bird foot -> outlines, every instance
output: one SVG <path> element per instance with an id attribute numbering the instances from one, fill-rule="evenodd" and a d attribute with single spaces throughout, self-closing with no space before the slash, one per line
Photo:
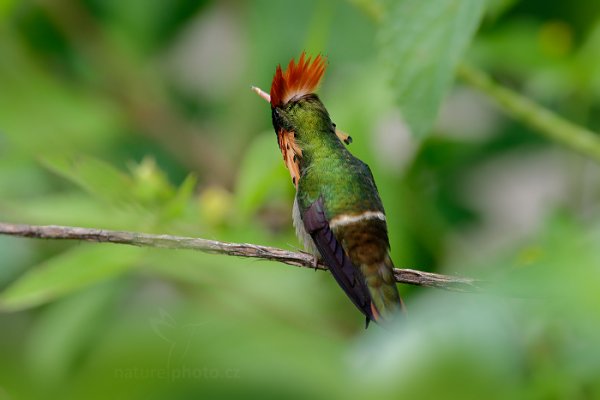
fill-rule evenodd
<path id="1" fill-rule="evenodd" d="M 318 268 L 319 259 L 317 255 L 313 255 L 312 266 L 315 270 L 315 271 L 319 269 Z"/>

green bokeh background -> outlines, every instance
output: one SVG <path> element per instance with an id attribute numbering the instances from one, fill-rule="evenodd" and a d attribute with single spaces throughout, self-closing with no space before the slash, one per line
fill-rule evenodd
<path id="1" fill-rule="evenodd" d="M 328 274 L 266 262 L 189 252 L 0 237 L 0 399 L 70 398 L 74 399 L 245 398 L 547 398 L 600 399 L 600 170 L 598 164 L 544 139 L 518 121 L 505 118 L 486 96 L 459 82 L 452 86 L 426 134 L 411 134 L 396 100 L 411 93 L 394 93 L 394 55 L 384 43 L 394 18 L 385 18 L 393 4 L 363 1 L 319 1 L 65 0 L 33 1 L 0 0 L 0 220 L 17 223 L 66 225 L 172 234 L 269 245 L 293 250 L 299 247 L 291 226 L 293 191 L 272 131 L 269 107 L 249 90 L 252 84 L 268 89 L 276 65 L 306 52 L 326 54 L 330 63 L 319 93 L 337 126 L 354 137 L 349 149 L 371 166 L 386 207 L 393 256 L 396 266 L 477 277 L 490 281 L 485 294 L 458 294 L 432 289 L 398 286 L 409 308 L 409 318 L 386 331 L 375 325 L 364 331 L 364 321 Z M 600 4 L 597 0 L 557 1 L 488 1 L 483 20 L 464 57 L 495 76 L 500 82 L 578 124 L 600 132 Z M 435 111 L 437 105 L 415 98 Z"/>

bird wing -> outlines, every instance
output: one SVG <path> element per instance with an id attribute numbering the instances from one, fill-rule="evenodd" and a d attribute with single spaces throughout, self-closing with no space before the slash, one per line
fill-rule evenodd
<path id="1" fill-rule="evenodd" d="M 369 320 L 376 320 L 377 314 L 373 308 L 370 294 L 365 282 L 362 277 L 358 268 L 353 264 L 341 245 L 336 238 L 330 227 L 329 222 L 325 216 L 323 200 L 320 196 L 316 201 L 311 204 L 302 214 L 302 219 L 306 230 L 311 236 L 325 263 L 329 268 L 335 279 L 355 305 L 367 318 L 367 325 Z"/>

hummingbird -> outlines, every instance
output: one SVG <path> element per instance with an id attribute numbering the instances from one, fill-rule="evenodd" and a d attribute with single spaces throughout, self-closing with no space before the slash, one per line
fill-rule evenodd
<path id="1" fill-rule="evenodd" d="M 326 68 L 326 58 L 319 54 L 312 60 L 303 52 L 296 63 L 293 57 L 284 72 L 281 65 L 277 65 L 269 94 L 256 87 L 251 89 L 271 104 L 272 122 L 283 158 L 296 190 L 292 214 L 296 234 L 306 250 L 325 263 L 339 285 L 354 304 L 366 316 L 366 327 L 372 321 L 378 322 L 391 319 L 399 312 L 404 312 L 404 306 L 397 289 L 393 269 L 384 208 L 369 166 L 352 155 L 346 147 L 352 141 L 351 137 L 336 128 L 323 104 L 315 91 L 323 76 Z"/>

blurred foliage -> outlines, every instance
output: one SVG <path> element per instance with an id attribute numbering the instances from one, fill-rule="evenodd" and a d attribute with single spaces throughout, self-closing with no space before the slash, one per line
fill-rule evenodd
<path id="1" fill-rule="evenodd" d="M 600 123 L 600 3 L 594 0 L 564 2 L 499 0 L 475 1 L 234 1 L 0 0 L 0 220 L 20 223 L 68 225 L 174 234 L 299 248 L 289 218 L 294 194 L 272 131 L 268 106 L 248 89 L 252 84 L 268 88 L 275 67 L 305 50 L 327 54 L 330 64 L 319 94 L 339 127 L 354 137 L 350 150 L 371 166 L 386 208 L 395 265 L 490 279 L 489 294 L 454 294 L 428 289 L 400 287 L 410 313 L 408 319 L 386 331 L 375 325 L 364 331 L 362 319 L 329 275 L 276 264 L 188 252 L 0 237 L 0 398 L 188 398 L 193 397 L 298 398 L 600 398 L 600 285 L 599 219 L 600 171 L 597 165 L 537 136 L 517 121 L 506 120 L 487 98 L 462 85 L 450 85 L 458 60 L 468 59 L 514 89 L 580 125 L 599 131 Z"/>
<path id="2" fill-rule="evenodd" d="M 404 117 L 416 135 L 423 135 L 429 130 L 433 122 L 433 118 L 452 80 L 456 67 L 480 21 L 486 3 L 478 0 L 440 0 L 433 5 L 417 0 L 406 0 L 398 2 L 389 1 L 388 11 L 382 23 L 382 52 L 393 77 L 393 88 Z"/>

